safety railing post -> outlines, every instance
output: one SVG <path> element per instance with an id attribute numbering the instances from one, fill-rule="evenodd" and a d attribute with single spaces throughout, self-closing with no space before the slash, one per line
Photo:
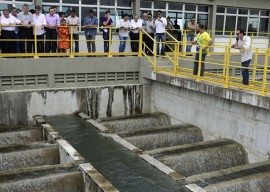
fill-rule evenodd
<path id="1" fill-rule="evenodd" d="M 73 45 L 73 28 L 71 25 L 70 30 L 70 58 L 74 58 Z"/>
<path id="2" fill-rule="evenodd" d="M 39 58 L 37 51 L 37 33 L 36 35 L 37 31 L 37 26 L 34 26 L 34 58 Z"/>
<path id="3" fill-rule="evenodd" d="M 112 57 L 111 47 L 112 45 L 112 28 L 109 28 L 109 34 L 108 47 L 108 57 Z M 106 39 L 105 41 L 107 41 Z"/>
<path id="4" fill-rule="evenodd" d="M 224 60 L 223 63 L 224 61 L 223 69 L 222 73 L 223 71 L 223 77 L 225 81 L 226 75 L 226 65 L 228 56 L 227 58 L 227 50 L 228 52 L 227 47 L 226 45 L 225 48 Z"/>
<path id="5" fill-rule="evenodd" d="M 264 60 L 264 64 L 263 79 L 262 86 L 261 95 L 264 96 L 266 95 L 266 82 L 267 78 L 268 66 L 269 50 L 269 48 L 266 52 Z"/>
<path id="6" fill-rule="evenodd" d="M 232 37 L 233 39 L 232 35 L 233 35 L 231 31 L 230 34 L 229 45 L 227 46 L 231 46 L 232 44 Z"/>
<path id="7" fill-rule="evenodd" d="M 178 51 L 179 47 L 178 46 L 178 42 L 175 43 L 174 59 L 174 75 L 175 77 L 177 73 L 178 61 Z"/>
<path id="8" fill-rule="evenodd" d="M 231 49 L 230 47 L 226 47 L 225 50 L 226 63 L 223 65 L 227 66 L 225 68 L 226 72 L 225 70 L 225 81 L 224 88 L 228 88 L 229 87 L 229 83 L 230 67 L 230 53 Z"/>
<path id="9" fill-rule="evenodd" d="M 198 68 L 196 81 L 199 82 L 200 82 L 201 75 L 202 61 L 202 47 L 200 47 L 199 54 Z"/>
<path id="10" fill-rule="evenodd" d="M 252 74 L 252 81 L 253 85 L 255 85 L 256 75 L 257 70 L 258 60 L 259 49 L 257 47 L 256 49 L 254 61 L 254 64 Z"/>
<path id="11" fill-rule="evenodd" d="M 143 34 L 142 30 L 139 30 L 139 51 L 138 49 L 139 53 L 138 51 L 138 57 L 142 57 L 142 45 L 144 42 L 143 41 L 143 37 L 142 39 L 143 35 L 142 32 Z"/>
<path id="12" fill-rule="evenodd" d="M 253 45 L 254 39 L 254 33 L 252 31 L 251 36 L 251 47 Z"/>
<path id="13" fill-rule="evenodd" d="M 187 32 L 188 31 L 184 30 L 183 44 L 182 52 L 185 53 L 186 52 L 187 44 Z"/>
<path id="14" fill-rule="evenodd" d="M 153 56 L 154 62 L 153 60 L 154 68 L 154 72 L 157 72 L 157 41 L 154 40 L 154 46 L 153 50 L 154 48 L 153 53 L 154 55 Z"/>

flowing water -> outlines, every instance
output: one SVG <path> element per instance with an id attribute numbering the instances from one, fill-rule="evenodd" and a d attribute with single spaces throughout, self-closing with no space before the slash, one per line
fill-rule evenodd
<path id="1" fill-rule="evenodd" d="M 143 160 L 135 154 L 125 148 L 108 137 L 104 137 L 98 130 L 85 121 L 73 115 L 66 115 L 62 116 L 54 116 L 46 117 L 47 122 L 57 131 L 88 161 L 119 190 L 125 192 L 168 192 L 181 191 L 185 192 L 189 191 L 183 187 L 172 179 Z"/>

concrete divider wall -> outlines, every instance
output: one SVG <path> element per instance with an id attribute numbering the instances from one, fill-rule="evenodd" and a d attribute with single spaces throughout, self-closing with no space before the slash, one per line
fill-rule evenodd
<path id="1" fill-rule="evenodd" d="M 248 152 L 250 162 L 265 160 L 269 157 L 267 154 L 270 149 L 270 122 L 269 99 L 268 97 L 261 97 L 257 94 L 244 92 L 244 91 L 225 89 L 212 85 L 207 85 L 203 83 L 197 83 L 191 80 L 183 79 L 175 77 L 171 77 L 160 74 L 155 75 L 156 81 L 151 81 L 151 91 L 144 93 L 147 95 L 151 95 L 151 107 L 152 111 L 161 111 L 166 113 L 177 120 L 182 121 L 196 125 L 202 129 L 204 138 L 207 140 L 215 139 L 220 137 L 232 139 L 242 144 Z"/>
<path id="2" fill-rule="evenodd" d="M 143 95 L 142 90 L 142 86 L 138 84 L 131 84 L 133 85 L 98 86 L 81 88 L 59 89 L 34 90 L 14 91 L 4 91 L 0 92 L 0 124 L 10 125 L 15 124 L 26 124 L 30 121 L 32 121 L 32 116 L 37 114 L 44 115 L 49 115 L 70 114 L 79 111 L 86 113 L 93 119 L 110 116 L 133 114 L 142 112 L 142 106 L 143 104 L 142 99 Z"/>

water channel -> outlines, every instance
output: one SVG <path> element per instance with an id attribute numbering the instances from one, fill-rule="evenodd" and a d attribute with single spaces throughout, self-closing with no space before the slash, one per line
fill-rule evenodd
<path id="1" fill-rule="evenodd" d="M 127 192 L 168 192 L 181 191 L 186 192 L 187 190 L 182 186 L 160 171 L 150 165 L 135 154 L 125 148 L 110 138 L 104 136 L 95 128 L 87 122 L 73 115 L 63 115 L 59 116 L 52 116 L 46 117 L 46 121 L 57 131 L 88 161 L 120 191 Z"/>

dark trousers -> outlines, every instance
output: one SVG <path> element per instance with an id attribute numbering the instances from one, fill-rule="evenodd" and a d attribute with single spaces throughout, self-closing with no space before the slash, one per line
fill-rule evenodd
<path id="1" fill-rule="evenodd" d="M 19 29 L 20 48 L 20 53 L 32 53 L 33 43 L 33 37 L 34 39 L 33 32 L 33 28 L 25 28 L 22 27 L 20 28 Z M 24 47 L 27 46 L 27 48 Z"/>
<path id="2" fill-rule="evenodd" d="M 199 53 L 196 53 L 195 55 L 194 64 L 193 75 L 197 75 L 198 74 L 199 60 Z M 204 64 L 205 58 L 207 54 L 206 53 L 202 53 L 201 62 L 202 60 L 201 65 L 200 77 L 201 76 L 205 75 L 204 74 L 205 65 Z"/>
<path id="3" fill-rule="evenodd" d="M 57 47 L 57 33 L 56 29 L 47 29 L 46 32 L 46 38 L 45 49 L 46 53 L 51 53 L 49 52 L 56 53 Z M 54 41 L 51 41 L 52 40 Z"/>
<path id="4" fill-rule="evenodd" d="M 145 47 L 146 41 L 148 36 L 145 34 L 143 34 L 142 37 L 142 42 L 143 40 L 142 46 L 142 50 L 146 52 Z M 144 45 L 144 43 L 145 43 L 145 44 Z"/>
<path id="5" fill-rule="evenodd" d="M 131 47 L 132 52 L 138 52 L 139 48 L 139 33 L 136 33 L 130 32 Z"/>
<path id="6" fill-rule="evenodd" d="M 146 45 L 145 52 L 147 55 L 153 55 L 153 49 L 154 41 L 148 36 L 147 36 L 145 41 Z M 149 33 L 149 34 L 154 40 L 154 33 Z"/>
<path id="7" fill-rule="evenodd" d="M 79 34 L 73 34 L 73 39 L 75 46 L 75 52 L 78 53 L 79 51 Z M 70 39 L 71 39 L 71 38 L 70 37 Z"/>
<path id="8" fill-rule="evenodd" d="M 2 41 L 2 53 L 15 53 L 15 43 L 16 35 L 14 31 L 12 31 L 2 30 L 1 34 L 1 38 L 4 40 L 9 40 L 7 41 Z"/>
<path id="9" fill-rule="evenodd" d="M 245 85 L 249 85 L 249 70 L 246 68 L 242 68 L 241 70 L 243 78 L 243 84 Z M 249 67 L 249 65 L 251 61 L 252 60 L 248 60 L 243 62 L 242 63 L 242 67 Z"/>
<path id="10" fill-rule="evenodd" d="M 103 32 L 104 46 L 104 52 L 109 52 L 109 35 L 110 31 L 106 32 L 108 33 Z"/>
<path id="11" fill-rule="evenodd" d="M 44 34 L 40 35 L 37 35 L 37 52 L 40 53 L 44 53 Z"/>

